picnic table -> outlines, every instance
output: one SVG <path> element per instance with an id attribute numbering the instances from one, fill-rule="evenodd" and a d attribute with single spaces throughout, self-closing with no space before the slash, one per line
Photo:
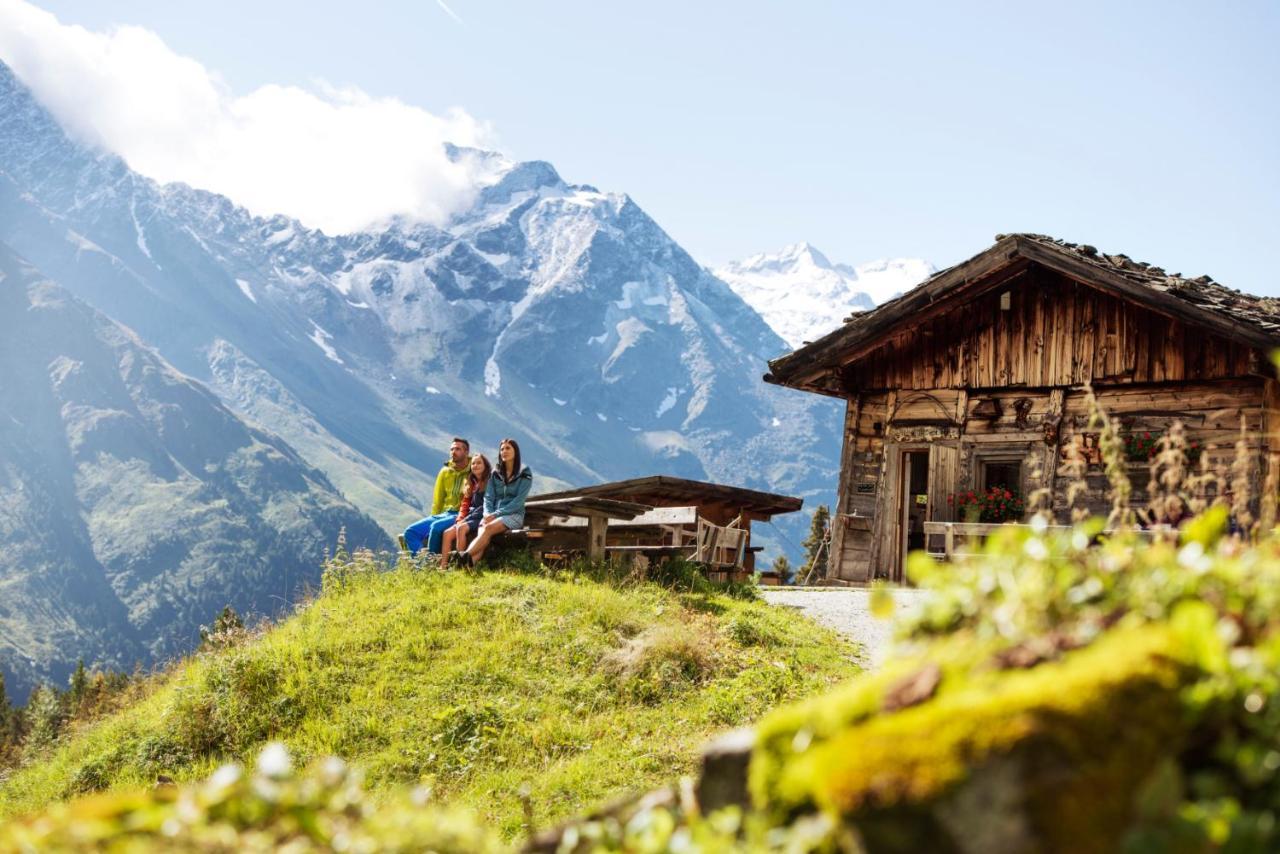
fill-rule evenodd
<path id="1" fill-rule="evenodd" d="M 591 496 L 574 496 L 562 498 L 543 499 L 531 498 L 525 502 L 526 527 L 547 527 L 554 519 L 567 517 L 585 519 L 586 529 L 586 551 L 588 559 L 599 560 L 605 557 L 608 524 L 611 519 L 627 521 L 653 510 L 651 506 L 637 503 Z"/>

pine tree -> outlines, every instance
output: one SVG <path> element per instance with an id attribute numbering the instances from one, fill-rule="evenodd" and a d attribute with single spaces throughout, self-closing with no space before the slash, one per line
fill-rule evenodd
<path id="1" fill-rule="evenodd" d="M 26 734 L 24 749 L 29 757 L 55 744 L 63 723 L 63 712 L 61 698 L 55 687 L 39 684 L 32 692 L 26 708 L 28 730 Z"/>
<path id="2" fill-rule="evenodd" d="M 803 570 L 807 576 L 812 566 L 815 578 L 826 577 L 828 570 L 829 543 L 824 549 L 823 545 L 829 536 L 828 525 L 830 518 L 829 508 L 825 505 L 819 505 L 814 511 L 809 536 L 801 543 L 805 550 L 805 565 Z"/>
<path id="3" fill-rule="evenodd" d="M 794 573 L 793 569 L 788 558 L 784 555 L 779 555 L 773 562 L 771 569 L 777 573 L 782 584 L 789 584 Z"/>
<path id="4" fill-rule="evenodd" d="M 0 670 L 0 767 L 4 764 L 9 755 L 16 753 L 18 734 L 17 718 L 18 712 L 7 696 L 7 691 L 3 672 Z"/>
<path id="5" fill-rule="evenodd" d="M 84 700 L 89 680 L 83 659 L 82 657 L 78 662 L 75 670 L 69 680 L 69 689 L 65 697 L 68 711 L 74 717 L 77 713 Z"/>

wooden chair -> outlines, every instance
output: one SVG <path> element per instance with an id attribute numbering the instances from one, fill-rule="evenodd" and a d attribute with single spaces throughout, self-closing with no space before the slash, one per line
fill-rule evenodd
<path id="1" fill-rule="evenodd" d="M 744 567 L 747 543 L 747 531 L 733 526 L 719 526 L 700 518 L 697 523 L 696 544 L 693 560 L 718 570 L 741 571 Z"/>

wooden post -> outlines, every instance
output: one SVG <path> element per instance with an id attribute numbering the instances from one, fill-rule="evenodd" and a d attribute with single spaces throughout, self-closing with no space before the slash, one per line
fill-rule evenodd
<path id="1" fill-rule="evenodd" d="M 847 401 L 842 442 L 842 449 L 836 503 L 828 523 L 832 537 L 828 557 L 828 573 L 830 577 L 842 578 L 845 516 L 849 511 L 849 502 L 855 488 L 853 481 L 854 468 L 853 460 L 857 450 L 858 430 L 861 408 L 861 394 L 855 394 L 853 398 Z"/>
<path id="2" fill-rule="evenodd" d="M 589 560 L 594 561 L 604 560 L 605 554 L 605 548 L 608 519 L 605 515 L 594 513 L 588 515 L 587 536 L 588 541 L 587 548 L 587 556 Z"/>
<path id="3" fill-rule="evenodd" d="M 944 552 L 947 560 L 952 560 L 954 553 L 954 530 L 953 523 L 947 521 L 945 532 L 945 541 Z"/>

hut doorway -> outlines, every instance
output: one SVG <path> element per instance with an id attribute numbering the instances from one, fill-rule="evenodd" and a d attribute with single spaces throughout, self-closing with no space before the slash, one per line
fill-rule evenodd
<path id="1" fill-rule="evenodd" d="M 901 549 L 902 555 L 925 548 L 925 532 L 923 522 L 928 521 L 929 453 L 928 448 L 920 450 L 911 450 L 903 452 L 902 469 L 903 482 L 900 490 L 901 500 L 901 530 L 903 534 Z"/>
<path id="2" fill-rule="evenodd" d="M 881 553 L 888 579 L 900 582 L 905 580 L 906 555 L 912 551 L 925 550 L 928 544 L 924 523 L 928 521 L 949 521 L 953 517 L 948 499 L 955 489 L 959 456 L 958 444 L 951 442 L 937 442 L 913 447 L 899 447 L 891 460 L 896 466 L 896 476 L 890 480 L 894 494 L 885 509 L 892 510 L 891 523 L 887 528 L 893 531 Z"/>

